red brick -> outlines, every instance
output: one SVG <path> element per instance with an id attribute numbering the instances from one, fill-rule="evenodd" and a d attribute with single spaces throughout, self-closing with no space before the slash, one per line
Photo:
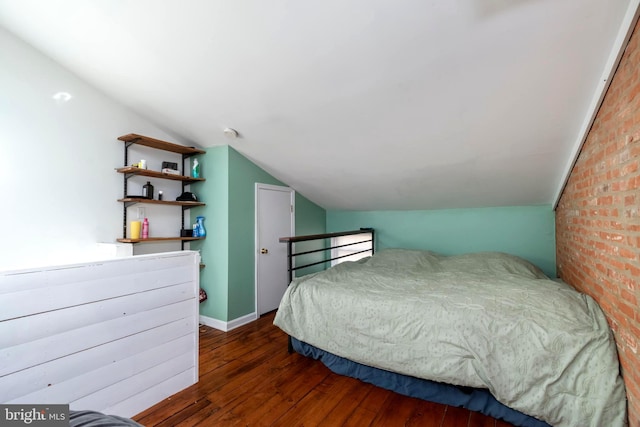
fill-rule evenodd
<path id="1" fill-rule="evenodd" d="M 637 259 L 638 257 L 637 252 L 629 250 L 625 248 L 618 248 L 618 254 L 623 257 L 625 258 L 632 259 Z"/>
<path id="2" fill-rule="evenodd" d="M 635 315 L 635 311 L 633 307 L 632 307 L 628 304 L 621 302 L 618 305 L 618 307 L 623 314 L 629 318 L 634 319 Z M 632 333 L 631 336 L 633 336 Z"/>
<path id="3" fill-rule="evenodd" d="M 640 358 L 638 354 L 640 341 L 640 257 L 640 197 L 637 191 L 640 187 L 640 22 L 638 22 L 572 171 L 556 211 L 556 236 L 558 272 L 565 281 L 594 298 L 600 304 L 614 332 L 628 395 L 629 422 L 631 427 L 640 427 Z"/>
<path id="4" fill-rule="evenodd" d="M 638 301 L 636 295 L 630 291 L 626 289 L 621 289 L 620 294 L 621 292 L 621 298 L 628 302 L 631 306 L 633 306 L 637 307 L 638 303 Z M 630 317 L 634 319 L 635 319 L 635 310 L 632 315 Z"/>

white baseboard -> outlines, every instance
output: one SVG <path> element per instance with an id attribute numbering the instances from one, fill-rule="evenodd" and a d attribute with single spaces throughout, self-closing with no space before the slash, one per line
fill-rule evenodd
<path id="1" fill-rule="evenodd" d="M 228 322 L 228 329 L 226 330 L 231 330 L 241 326 L 252 322 L 258 319 L 257 313 L 255 312 L 254 312 Z"/>
<path id="2" fill-rule="evenodd" d="M 223 321 L 213 318 L 206 316 L 200 315 L 199 320 L 201 324 L 226 332 L 254 321 L 258 318 L 257 314 L 254 312 L 228 322 Z"/>

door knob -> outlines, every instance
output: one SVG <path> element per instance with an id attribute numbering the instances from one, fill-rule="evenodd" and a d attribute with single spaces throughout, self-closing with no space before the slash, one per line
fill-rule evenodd
<path id="1" fill-rule="evenodd" d="M 262 254 L 268 254 L 268 249 L 264 248 L 262 248 L 260 252 Z"/>

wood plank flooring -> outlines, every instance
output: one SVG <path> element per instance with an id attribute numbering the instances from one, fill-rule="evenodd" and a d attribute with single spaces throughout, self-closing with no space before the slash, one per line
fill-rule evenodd
<path id="1" fill-rule="evenodd" d="M 288 354 L 286 334 L 272 324 L 274 313 L 270 313 L 252 323 L 226 333 L 204 326 L 200 326 L 200 382 L 137 415 L 134 419 L 145 426 L 324 426 L 328 427 L 347 426 L 359 427 L 366 426 L 477 427 L 511 427 L 511 424 L 459 408 L 436 404 L 404 396 L 346 377 L 332 373 L 320 362 L 295 354 Z"/>

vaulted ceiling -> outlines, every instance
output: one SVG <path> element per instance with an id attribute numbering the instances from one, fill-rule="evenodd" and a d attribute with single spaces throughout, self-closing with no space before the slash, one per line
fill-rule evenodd
<path id="1" fill-rule="evenodd" d="M 0 24 L 102 91 L 151 120 L 184 143 L 208 147 L 227 143 L 265 170 L 327 209 L 391 210 L 554 204 L 637 16 L 638 0 L 326 0 L 322 1 L 260 0 L 0 0 Z M 238 130 L 239 138 L 230 139 L 222 132 L 227 126 Z"/>

